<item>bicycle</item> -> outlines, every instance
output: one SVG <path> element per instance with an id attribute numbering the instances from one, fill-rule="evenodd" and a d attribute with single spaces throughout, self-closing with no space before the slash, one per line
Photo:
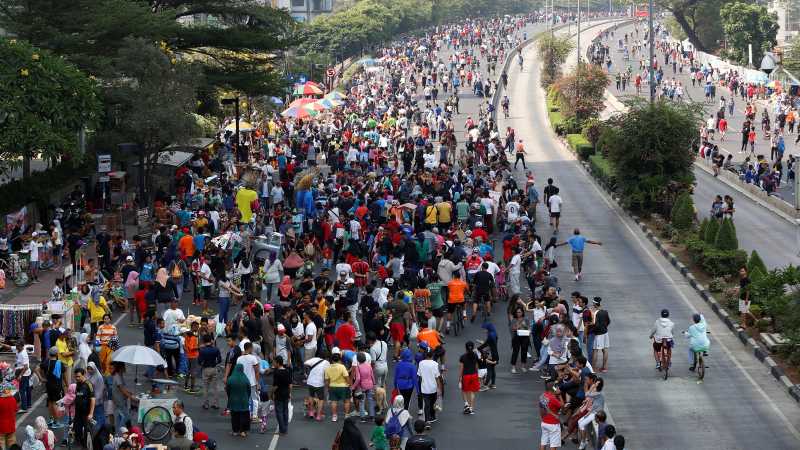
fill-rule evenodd
<path id="1" fill-rule="evenodd" d="M 671 365 L 671 356 L 670 339 L 666 338 L 661 338 L 660 357 L 659 359 L 661 364 L 659 370 L 664 373 L 664 380 L 667 380 L 669 375 L 669 369 Z"/>
<path id="2" fill-rule="evenodd" d="M 460 303 L 456 303 L 455 310 L 453 314 L 454 316 L 453 325 L 454 335 L 458 336 L 459 332 L 465 328 L 463 319 L 464 309 L 464 302 Z"/>
<path id="3" fill-rule="evenodd" d="M 142 430 L 144 435 L 150 440 L 156 442 L 162 441 L 170 435 L 173 425 L 171 412 L 164 407 L 160 406 L 154 406 L 146 411 L 142 419 Z"/>
<path id="4" fill-rule="evenodd" d="M 27 286 L 30 282 L 28 275 L 21 268 L 18 255 L 14 254 L 10 254 L 8 260 L 0 260 L 0 269 L 5 273 L 6 277 L 12 280 L 16 286 L 21 287 Z"/>
<path id="5" fill-rule="evenodd" d="M 704 351 L 693 351 L 694 356 L 693 360 L 694 364 L 693 366 L 698 376 L 698 384 L 703 383 L 705 372 L 705 368 L 704 361 L 703 357 Z"/>

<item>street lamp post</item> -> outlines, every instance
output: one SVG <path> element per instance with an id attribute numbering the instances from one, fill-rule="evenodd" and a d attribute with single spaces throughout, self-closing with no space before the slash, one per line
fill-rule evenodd
<path id="1" fill-rule="evenodd" d="M 649 0 L 648 20 L 649 32 L 649 73 L 650 102 L 654 104 L 656 91 L 655 80 L 655 73 L 653 61 L 655 56 L 654 49 L 654 45 L 655 41 L 654 36 L 653 7 L 653 0 Z"/>
<path id="2" fill-rule="evenodd" d="M 580 0 L 577 0 L 577 9 L 578 7 L 577 14 L 577 64 L 580 65 L 581 59 L 581 4 Z"/>

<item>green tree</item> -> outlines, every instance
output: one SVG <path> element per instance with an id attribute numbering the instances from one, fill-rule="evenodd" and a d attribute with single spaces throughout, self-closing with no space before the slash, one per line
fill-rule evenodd
<path id="1" fill-rule="evenodd" d="M 604 108 L 603 97 L 610 80 L 608 73 L 597 65 L 580 63 L 573 72 L 560 78 L 553 84 L 553 88 L 557 94 L 557 100 L 561 107 L 562 114 L 568 119 L 574 119 L 581 128 L 586 120 L 597 118 L 599 114 Z"/>
<path id="2" fill-rule="evenodd" d="M 680 231 L 687 231 L 692 228 L 694 216 L 694 204 L 691 196 L 687 191 L 679 196 L 673 205 L 671 216 L 671 223 L 674 228 Z"/>
<path id="3" fill-rule="evenodd" d="M 772 49 L 777 43 L 776 37 L 779 26 L 777 20 L 777 15 L 768 11 L 766 6 L 742 2 L 726 3 L 720 11 L 726 42 L 724 54 L 729 58 L 743 65 L 748 63 L 748 45 L 752 44 L 753 52 L 753 64 L 759 65 L 764 53 Z"/>
<path id="4" fill-rule="evenodd" d="M 704 239 L 704 237 L 708 228 L 710 220 L 708 218 L 704 218 L 701 222 L 699 226 L 698 232 L 698 236 L 700 239 Z"/>
<path id="5" fill-rule="evenodd" d="M 62 59 L 22 41 L 10 39 L 0 39 L 0 96 L 0 159 L 11 166 L 22 164 L 24 178 L 30 176 L 30 159 L 38 152 L 45 159 L 56 160 L 69 158 L 82 159 L 78 146 L 78 134 L 81 129 L 93 129 L 96 125 L 101 112 L 101 105 L 96 93 L 96 84 L 74 66 Z"/>
<path id="6" fill-rule="evenodd" d="M 764 274 L 770 273 L 767 268 L 760 256 L 756 250 L 753 250 L 750 255 L 748 262 L 747 269 L 748 267 L 748 272 L 752 272 L 757 269 L 761 271 Z"/>
<path id="7" fill-rule="evenodd" d="M 640 211 L 669 213 L 675 195 L 687 189 L 693 179 L 693 166 L 694 156 L 690 148 L 697 138 L 695 128 L 702 116 L 701 106 L 660 100 L 652 104 L 644 101 L 635 100 L 628 103 L 628 111 L 609 120 L 609 124 L 614 130 L 615 136 L 609 140 L 608 157 L 616 171 L 616 176 L 623 201 L 632 208 Z"/>
<path id="8" fill-rule="evenodd" d="M 671 12 L 672 16 L 668 22 L 674 22 L 688 39 L 699 51 L 712 52 L 720 47 L 724 35 L 720 18 L 720 7 L 734 0 L 657 0 L 658 4 Z"/>
<path id="9" fill-rule="evenodd" d="M 156 45 L 143 39 L 127 38 L 120 49 L 113 68 L 121 76 L 107 87 L 106 95 L 109 119 L 119 125 L 107 129 L 101 139 L 111 143 L 128 142 L 137 143 L 142 150 L 145 163 L 145 196 L 149 194 L 146 187 L 151 185 L 150 180 L 153 165 L 156 161 L 155 155 L 172 142 L 185 142 L 198 134 L 198 123 L 193 113 L 195 106 L 195 89 L 202 81 L 202 75 L 197 67 L 177 61 Z"/>
<path id="10" fill-rule="evenodd" d="M 737 239 L 735 227 L 732 220 L 727 218 L 722 221 L 714 244 L 717 249 L 722 250 L 738 250 L 738 239 Z"/>
<path id="11" fill-rule="evenodd" d="M 785 54 L 784 61 L 784 68 L 796 75 L 800 73 L 800 36 L 795 36 L 788 48 Z"/>
<path id="12" fill-rule="evenodd" d="M 705 233 L 702 237 L 704 241 L 708 244 L 713 246 L 715 244 L 720 227 L 720 222 L 717 220 L 709 220 L 708 225 L 705 231 Z"/>
<path id="13" fill-rule="evenodd" d="M 548 88 L 560 78 L 561 74 L 561 68 L 570 53 L 574 48 L 574 44 L 569 36 L 554 35 L 546 31 L 540 35 L 536 43 L 539 56 L 542 62 L 541 77 L 540 81 L 543 87 Z"/>

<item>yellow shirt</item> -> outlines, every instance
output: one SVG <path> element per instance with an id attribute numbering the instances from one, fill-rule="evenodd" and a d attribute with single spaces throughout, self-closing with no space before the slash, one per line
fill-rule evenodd
<path id="1" fill-rule="evenodd" d="M 438 219 L 440 223 L 447 223 L 451 222 L 451 218 L 452 208 L 449 202 L 441 202 L 436 204 L 438 211 L 439 216 Z"/>
<path id="2" fill-rule="evenodd" d="M 434 226 L 437 222 L 437 210 L 435 206 L 431 205 L 432 206 L 427 206 L 426 210 L 425 223 L 430 224 L 434 224 Z"/>
<path id="3" fill-rule="evenodd" d="M 325 379 L 329 381 L 329 387 L 349 387 L 349 374 L 346 368 L 340 363 L 334 363 L 325 369 Z"/>
<path id="4" fill-rule="evenodd" d="M 68 344 L 66 340 L 58 339 L 56 342 L 56 346 L 58 350 L 59 354 L 58 359 L 65 365 L 72 368 L 73 362 L 73 356 L 63 356 L 62 354 L 70 351 Z"/>
<path id="5" fill-rule="evenodd" d="M 236 203 L 238 208 L 241 213 L 241 222 L 247 223 L 251 220 L 253 213 L 251 209 L 251 203 L 257 199 L 257 193 L 251 189 L 242 188 L 237 192 L 236 197 Z"/>
<path id="6" fill-rule="evenodd" d="M 105 298 L 101 295 L 97 304 L 91 299 L 88 302 L 88 308 L 90 315 L 90 322 L 92 323 L 103 322 L 103 317 L 107 312 L 107 304 Z"/>

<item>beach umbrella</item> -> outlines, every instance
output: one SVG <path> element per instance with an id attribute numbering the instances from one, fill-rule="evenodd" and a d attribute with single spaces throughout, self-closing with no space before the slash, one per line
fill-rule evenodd
<path id="1" fill-rule="evenodd" d="M 281 116 L 289 118 L 306 118 L 317 115 L 318 111 L 311 109 L 309 109 L 304 106 L 293 106 L 295 107 L 290 107 L 285 110 L 281 112 Z"/>
<path id="2" fill-rule="evenodd" d="M 242 132 L 248 132 L 253 130 L 254 129 L 253 125 L 248 122 L 244 121 L 240 119 L 239 122 L 239 131 Z M 237 123 L 233 122 L 232 123 L 227 126 L 226 126 L 225 130 L 235 132 L 236 130 L 236 124 Z"/>
<path id="3" fill-rule="evenodd" d="M 325 98 L 330 99 L 344 101 L 342 100 L 346 100 L 346 96 L 338 91 L 332 91 L 326 95 Z"/>
<path id="4" fill-rule="evenodd" d="M 322 89 L 315 83 L 311 82 L 307 82 L 296 86 L 292 94 L 297 96 L 301 95 L 323 95 L 324 93 Z"/>
<path id="5" fill-rule="evenodd" d="M 300 98 L 296 99 L 290 103 L 287 107 L 288 108 L 297 107 L 301 107 L 304 105 L 312 103 L 316 101 L 316 99 L 308 97 L 302 97 L 304 98 Z"/>

